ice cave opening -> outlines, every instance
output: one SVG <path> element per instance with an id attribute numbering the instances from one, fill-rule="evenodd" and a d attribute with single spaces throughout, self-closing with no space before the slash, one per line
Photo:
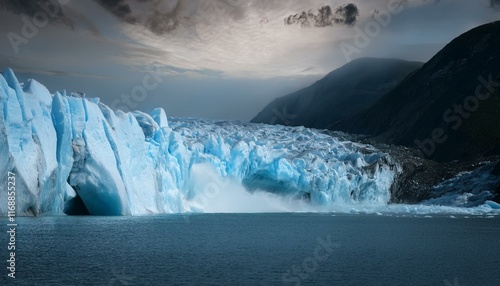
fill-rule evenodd
<path id="1" fill-rule="evenodd" d="M 78 188 L 74 187 L 75 193 L 76 191 L 76 196 L 73 198 L 68 200 L 65 204 L 64 209 L 64 213 L 67 215 L 76 215 L 74 216 L 83 215 L 90 215 L 90 213 L 81 197 L 78 192 Z"/>

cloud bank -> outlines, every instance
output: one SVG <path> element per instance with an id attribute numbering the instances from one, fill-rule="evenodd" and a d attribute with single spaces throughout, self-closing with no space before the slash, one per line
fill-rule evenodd
<path id="1" fill-rule="evenodd" d="M 147 66 L 163 67 L 165 74 L 197 77 L 240 78 L 261 78 L 303 76 L 321 76 L 347 62 L 339 47 L 339 43 L 352 41 L 356 34 L 356 28 L 363 29 L 365 24 L 391 3 L 404 8 L 404 12 L 391 18 L 391 22 L 360 56 L 398 57 L 417 60 L 427 60 L 437 50 L 452 38 L 472 27 L 499 18 L 492 10 L 500 8 L 500 0 L 412 0 L 352 0 L 342 3 L 335 0 L 195 0 L 122 0 L 64 1 L 64 6 L 55 0 L 28 1 L 10 0 L 0 0 L 0 7 L 2 30 L 8 32 L 19 31 L 23 24 L 19 19 L 20 15 L 32 17 L 41 10 L 43 5 L 51 5 L 58 8 L 56 16 L 51 18 L 52 25 L 61 28 L 48 27 L 40 30 L 40 36 L 22 47 L 20 65 L 25 58 L 27 65 L 38 65 L 36 70 L 43 70 L 44 62 L 48 70 L 55 70 L 51 65 L 57 64 L 57 70 L 74 69 L 81 66 L 86 67 L 91 63 L 108 67 L 100 70 L 120 70 L 119 64 L 130 70 L 139 70 Z M 6 50 L 2 55 L 9 56 L 11 47 L 0 42 L 0 50 Z M 72 51 L 56 46 L 57 41 L 74 47 Z M 40 58 L 34 59 L 34 49 Z M 66 56 L 66 60 L 53 60 Z M 393 53 L 393 47 L 397 47 L 397 53 Z M 78 59 L 73 58 L 75 53 L 79 54 Z"/>

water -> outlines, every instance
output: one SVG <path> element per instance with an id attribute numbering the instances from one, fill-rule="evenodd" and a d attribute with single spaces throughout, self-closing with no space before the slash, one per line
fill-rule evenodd
<path id="1" fill-rule="evenodd" d="M 367 215 L 286 213 L 282 214 L 227 214 L 169 215 L 146 217 L 54 217 L 18 218 L 17 243 L 17 279 L 7 279 L 4 266 L 0 285 L 252 285 L 462 285 L 500 285 L 500 248 L 498 241 L 500 234 L 500 217 L 432 216 L 406 217 Z M 1 259 L 6 266 L 6 235 L 2 235 Z M 330 249 L 325 250 L 320 240 Z M 294 265 L 299 275 L 293 274 Z M 327 244 L 329 237 L 334 246 Z M 6 220 L 0 222 L 5 226 Z"/>

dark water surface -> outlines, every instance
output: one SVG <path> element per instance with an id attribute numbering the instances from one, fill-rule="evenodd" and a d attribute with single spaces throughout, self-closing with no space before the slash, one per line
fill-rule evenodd
<path id="1" fill-rule="evenodd" d="M 170 215 L 143 217 L 55 217 L 17 218 L 16 280 L 7 277 L 7 236 L 4 230 L 1 242 L 2 277 L 0 285 L 262 285 L 496 285 L 500 285 L 500 218 L 470 217 L 459 216 L 404 217 L 367 215 L 289 214 L 228 214 Z M 1 219 L 2 227 L 6 229 L 7 219 Z"/>

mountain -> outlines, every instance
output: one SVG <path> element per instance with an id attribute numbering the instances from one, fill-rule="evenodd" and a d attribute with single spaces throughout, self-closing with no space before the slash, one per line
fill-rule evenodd
<path id="1" fill-rule="evenodd" d="M 407 78 L 366 111 L 351 117 L 342 119 L 330 128 L 353 133 L 371 135 L 382 142 L 415 147 L 420 149 L 422 156 L 440 161 L 461 160 L 477 156 L 500 154 L 500 97 L 499 93 L 500 81 L 500 21 L 484 25 L 471 30 L 458 37 L 450 43 L 421 68 Z"/>
<path id="2" fill-rule="evenodd" d="M 365 110 L 370 107 L 385 94 L 394 87 L 410 73 L 421 67 L 423 63 L 391 59 L 364 58 L 355 60 L 332 72 L 312 85 L 289 95 L 274 100 L 259 113 L 252 121 L 256 123 L 279 124 L 283 125 L 302 126 L 322 129 L 329 127 L 332 123 Z"/>

